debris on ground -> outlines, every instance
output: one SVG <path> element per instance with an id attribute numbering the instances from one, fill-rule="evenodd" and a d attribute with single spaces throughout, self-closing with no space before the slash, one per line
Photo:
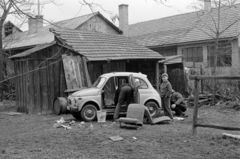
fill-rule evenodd
<path id="1" fill-rule="evenodd" d="M 213 95 L 209 93 L 205 92 L 206 93 L 199 94 L 198 107 L 200 107 L 204 105 L 219 105 L 226 102 L 226 106 L 228 102 L 234 101 L 238 101 L 238 97 L 234 96 L 230 96 L 229 94 L 229 96 L 223 95 L 218 92 L 215 96 L 215 100 L 216 100 L 214 104 L 212 101 L 212 97 Z M 194 106 L 194 101 L 195 99 L 193 95 L 185 99 L 187 102 L 189 106 Z M 239 105 L 239 109 L 240 111 L 240 107 Z"/>
<path id="2" fill-rule="evenodd" d="M 119 136 L 111 136 L 113 137 L 108 137 L 113 141 L 119 141 L 123 140 L 123 138 Z"/>
<path id="3" fill-rule="evenodd" d="M 55 128 L 59 128 L 63 127 L 65 130 L 69 130 L 72 129 L 71 126 L 63 125 L 63 123 L 69 123 L 67 124 L 71 125 L 75 123 L 75 121 L 70 121 L 72 122 L 65 121 L 63 117 L 61 117 L 60 120 L 56 120 L 56 124 L 55 122 L 53 127 Z"/>
<path id="4" fill-rule="evenodd" d="M 79 123 L 81 124 L 85 124 L 85 122 L 83 121 L 81 122 Z"/>
<path id="5" fill-rule="evenodd" d="M 75 124 L 75 121 L 73 119 L 70 123 L 69 121 L 69 125 L 71 125 Z"/>
<path id="6" fill-rule="evenodd" d="M 104 124 L 106 125 L 101 125 L 101 127 L 107 127 L 109 125 Z"/>
<path id="7" fill-rule="evenodd" d="M 23 115 L 21 114 L 23 113 L 16 112 L 7 112 L 3 113 L 11 116 Z"/>
<path id="8" fill-rule="evenodd" d="M 240 135 L 236 135 L 225 133 L 223 133 L 223 138 L 230 138 L 239 139 L 240 141 Z"/>
<path id="9" fill-rule="evenodd" d="M 137 138 L 135 137 L 132 138 L 135 140 L 137 140 Z"/>
<path id="10" fill-rule="evenodd" d="M 61 128 L 61 127 L 65 129 L 66 130 L 68 130 L 73 129 L 69 126 L 67 126 L 60 123 L 54 123 L 54 126 L 52 127 L 57 128 Z"/>
<path id="11" fill-rule="evenodd" d="M 91 129 L 89 130 L 93 130 L 93 125 L 91 123 L 89 128 Z"/>
<path id="12" fill-rule="evenodd" d="M 60 119 L 61 120 L 56 120 L 56 122 L 61 124 L 66 122 L 62 116 Z"/>
<path id="13" fill-rule="evenodd" d="M 172 119 L 182 121 L 185 119 L 182 117 L 175 117 Z"/>

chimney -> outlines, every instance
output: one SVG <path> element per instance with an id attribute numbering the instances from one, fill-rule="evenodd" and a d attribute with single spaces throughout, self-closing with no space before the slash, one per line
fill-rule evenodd
<path id="1" fill-rule="evenodd" d="M 208 12 L 211 11 L 211 0 L 204 0 L 204 11 Z"/>
<path id="2" fill-rule="evenodd" d="M 120 5 L 119 6 L 119 29 L 123 31 L 123 35 L 127 36 L 128 38 L 128 5 L 126 4 L 122 4 Z"/>
<path id="3" fill-rule="evenodd" d="M 29 30 L 28 31 L 29 34 L 33 34 L 39 31 L 43 26 L 43 16 L 41 15 L 36 15 L 35 18 L 29 17 L 28 22 L 28 26 Z"/>

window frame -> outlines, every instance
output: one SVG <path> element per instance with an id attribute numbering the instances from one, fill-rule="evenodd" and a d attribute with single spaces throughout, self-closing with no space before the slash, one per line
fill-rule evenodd
<path id="1" fill-rule="evenodd" d="M 202 63 L 203 61 L 203 46 L 193 46 L 189 47 L 186 47 L 182 48 L 182 52 L 183 58 L 185 62 L 193 62 Z M 195 52 L 197 53 L 194 53 Z"/>

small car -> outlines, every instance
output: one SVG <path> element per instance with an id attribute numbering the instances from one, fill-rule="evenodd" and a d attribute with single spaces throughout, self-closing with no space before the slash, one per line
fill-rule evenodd
<path id="1" fill-rule="evenodd" d="M 78 91 L 68 96 L 67 101 L 67 110 L 77 119 L 81 119 L 85 121 L 92 121 L 97 119 L 97 112 L 102 110 L 106 111 L 107 115 L 113 114 L 117 103 L 114 102 L 115 94 L 118 88 L 120 88 L 123 83 L 131 83 L 131 77 L 139 80 L 138 90 L 140 97 L 139 103 L 147 106 L 150 112 L 151 116 L 156 116 L 159 112 L 160 107 L 161 109 L 161 99 L 158 92 L 153 88 L 146 75 L 141 73 L 125 72 L 114 72 L 112 73 L 107 73 L 100 76 L 92 86 L 91 88 L 86 88 Z M 127 105 L 123 104 L 120 110 L 120 114 L 126 113 L 127 109 Z"/>

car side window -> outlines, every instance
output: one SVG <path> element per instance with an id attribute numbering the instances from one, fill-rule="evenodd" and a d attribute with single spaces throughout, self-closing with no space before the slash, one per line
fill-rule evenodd
<path id="1" fill-rule="evenodd" d="M 123 76 L 119 76 L 115 78 L 118 80 L 116 80 L 118 83 L 118 88 L 122 86 L 122 84 L 127 83 L 128 83 L 128 77 Z"/>
<path id="2" fill-rule="evenodd" d="M 147 83 L 142 79 L 140 78 L 136 78 L 135 76 L 135 79 L 138 79 L 140 84 L 139 89 L 147 89 L 148 87 Z"/>

